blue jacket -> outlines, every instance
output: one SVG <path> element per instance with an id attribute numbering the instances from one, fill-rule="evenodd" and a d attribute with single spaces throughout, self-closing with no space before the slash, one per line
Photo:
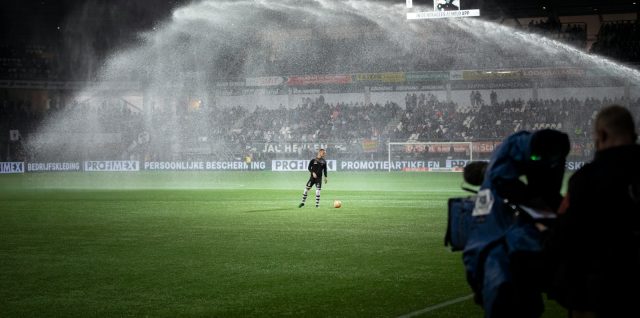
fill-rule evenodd
<path id="1" fill-rule="evenodd" d="M 468 241 L 463 252 L 463 259 L 468 281 L 476 296 L 476 302 L 483 307 L 486 317 L 516 316 L 521 317 L 538 317 L 543 312 L 543 305 L 540 293 L 532 292 L 528 285 L 524 293 L 516 293 L 518 286 L 514 286 L 513 264 L 514 255 L 534 255 L 542 250 L 542 241 L 541 234 L 530 219 L 523 216 L 517 216 L 515 205 L 537 197 L 551 197 L 545 193 L 545 186 L 536 186 L 536 184 L 556 183 L 547 187 L 558 196 L 562 178 L 557 176 L 564 173 L 565 152 L 560 163 L 554 163 L 554 169 L 547 169 L 539 162 L 535 161 L 531 148 L 533 132 L 521 131 L 510 136 L 494 151 L 475 203 Z M 521 180 L 523 176 L 529 179 L 526 183 Z M 550 177 L 544 178 L 547 173 Z M 568 147 L 568 137 L 566 141 Z"/>

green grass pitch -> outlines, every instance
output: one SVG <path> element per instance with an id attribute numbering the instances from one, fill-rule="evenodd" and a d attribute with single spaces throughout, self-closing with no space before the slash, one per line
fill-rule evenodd
<path id="1" fill-rule="evenodd" d="M 312 191 L 304 208 L 297 208 L 307 177 L 306 173 L 240 172 L 141 172 L 137 173 L 43 173 L 0 176 L 0 317 L 396 317 L 426 309 L 419 317 L 482 317 L 481 309 L 468 299 L 434 309 L 430 308 L 471 294 L 464 277 L 461 254 L 451 252 L 442 245 L 446 222 L 446 200 L 452 196 L 466 195 L 460 189 L 461 173 L 330 173 L 329 183 L 323 186 L 320 208 L 314 208 Z M 565 313 L 551 301 L 544 317 L 565 317 Z M 334 199 L 342 200 L 343 207 L 337 210 L 331 206 Z"/>

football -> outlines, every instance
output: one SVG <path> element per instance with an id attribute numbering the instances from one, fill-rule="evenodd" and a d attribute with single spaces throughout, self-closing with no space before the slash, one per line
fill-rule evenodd
<path id="1" fill-rule="evenodd" d="M 334 200 L 333 206 L 335 207 L 333 208 L 339 208 L 343 205 L 342 204 L 340 200 Z"/>

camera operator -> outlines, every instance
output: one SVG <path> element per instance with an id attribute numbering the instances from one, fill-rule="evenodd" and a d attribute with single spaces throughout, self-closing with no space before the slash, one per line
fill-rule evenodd
<path id="1" fill-rule="evenodd" d="M 548 281 L 542 256 L 542 233 L 538 228 L 542 225 L 551 222 L 562 199 L 560 191 L 564 174 L 565 161 L 569 151 L 569 140 L 567 135 L 558 131 L 546 129 L 533 132 L 522 131 L 509 136 L 494 152 L 485 173 L 474 207 L 468 240 L 464 248 L 463 259 L 467 275 L 467 279 L 474 292 L 476 302 L 484 308 L 486 318 L 499 317 L 540 317 L 544 309 L 542 296 L 545 286 L 543 282 Z"/>

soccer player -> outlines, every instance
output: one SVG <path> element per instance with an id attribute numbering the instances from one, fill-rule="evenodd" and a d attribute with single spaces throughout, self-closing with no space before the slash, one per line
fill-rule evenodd
<path id="1" fill-rule="evenodd" d="M 327 174 L 327 166 L 325 158 L 326 153 L 325 149 L 320 149 L 316 157 L 309 162 L 308 169 L 311 175 L 306 185 L 299 208 L 302 208 L 305 204 L 309 190 L 310 190 L 314 184 L 316 186 L 315 199 L 315 204 L 316 208 L 319 207 L 320 196 L 322 184 L 322 175 L 324 174 L 326 184 L 328 179 Z"/>

